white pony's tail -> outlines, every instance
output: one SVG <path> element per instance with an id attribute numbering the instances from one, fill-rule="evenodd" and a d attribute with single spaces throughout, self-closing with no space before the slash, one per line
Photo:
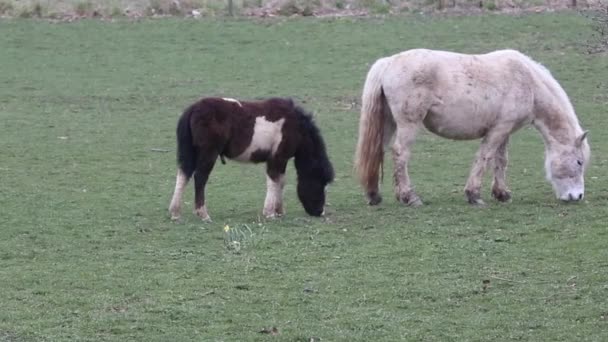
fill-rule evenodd
<path id="1" fill-rule="evenodd" d="M 382 77 L 389 63 L 389 58 L 381 58 L 375 62 L 368 72 L 362 95 L 362 105 L 359 126 L 359 134 L 355 157 L 355 169 L 359 180 L 367 194 L 370 204 L 375 204 L 379 203 L 381 199 L 378 193 L 378 188 L 380 169 L 383 163 L 385 134 L 393 136 L 393 129 L 390 133 L 385 129 L 386 121 L 390 115 L 385 115 L 388 110 L 382 87 Z"/>

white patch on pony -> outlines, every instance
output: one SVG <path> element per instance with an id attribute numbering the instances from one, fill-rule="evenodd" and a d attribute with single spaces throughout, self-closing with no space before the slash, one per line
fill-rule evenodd
<path id="1" fill-rule="evenodd" d="M 263 116 L 258 116 L 256 120 L 253 131 L 253 134 L 250 145 L 245 149 L 246 150 L 234 159 L 238 161 L 247 162 L 251 161 L 251 154 L 256 151 L 262 150 L 263 151 L 270 151 L 271 156 L 275 154 L 282 140 L 282 127 L 285 121 L 284 118 L 274 122 L 269 121 Z"/>
<path id="2" fill-rule="evenodd" d="M 181 206 L 181 199 L 185 188 L 188 182 L 187 178 L 180 168 L 178 168 L 175 187 L 172 199 L 170 205 L 169 209 L 171 216 L 171 220 L 177 220 L 180 218 Z"/>
<path id="3" fill-rule="evenodd" d="M 241 107 L 242 107 L 242 106 L 241 102 L 233 98 L 222 98 L 224 101 L 236 103 Z"/>
<path id="4" fill-rule="evenodd" d="M 275 181 L 267 175 L 267 192 L 265 201 L 264 206 L 263 213 L 266 218 L 270 218 L 282 216 L 284 214 L 283 207 L 283 190 L 285 182 L 285 174 L 279 176 L 278 180 Z"/>

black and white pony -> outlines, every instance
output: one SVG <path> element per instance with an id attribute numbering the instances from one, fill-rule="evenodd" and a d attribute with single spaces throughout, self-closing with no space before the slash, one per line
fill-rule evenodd
<path id="1" fill-rule="evenodd" d="M 180 216 L 182 194 L 190 178 L 194 175 L 195 191 L 194 213 L 204 220 L 210 220 L 204 194 L 206 183 L 218 157 L 225 163 L 224 157 L 242 162 L 257 163 L 266 162 L 267 190 L 263 212 L 264 216 L 269 218 L 284 215 L 283 194 L 286 167 L 289 159 L 294 156 L 298 182 L 297 189 L 298 196 L 306 212 L 313 216 L 322 216 L 324 212 L 326 186 L 333 181 L 334 173 L 332 165 L 328 158 L 322 137 L 311 116 L 290 99 L 272 98 L 262 101 L 246 102 L 228 98 L 203 98 L 186 109 L 181 116 L 177 125 L 177 158 L 178 168 L 174 192 L 169 209 L 172 219 L 177 220 Z"/>

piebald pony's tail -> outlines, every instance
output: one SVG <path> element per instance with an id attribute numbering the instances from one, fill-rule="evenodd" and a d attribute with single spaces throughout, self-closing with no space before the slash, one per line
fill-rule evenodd
<path id="1" fill-rule="evenodd" d="M 355 157 L 355 168 L 359 181 L 366 191 L 371 204 L 376 204 L 380 202 L 380 198 L 378 194 L 378 188 L 380 169 L 383 163 L 385 134 L 391 135 L 394 133 L 385 131 L 385 125 L 389 115 L 387 115 L 388 109 L 382 87 L 382 78 L 389 61 L 387 58 L 381 58 L 375 62 L 368 72 L 364 86 L 362 96 L 362 105 L 359 126 L 359 134 Z"/>
<path id="2" fill-rule="evenodd" d="M 176 130 L 177 142 L 177 162 L 180 169 L 189 180 L 192 176 L 196 168 L 197 158 L 197 150 L 193 143 L 193 139 L 191 129 L 191 118 L 196 109 L 196 103 L 185 110 L 178 121 Z"/>

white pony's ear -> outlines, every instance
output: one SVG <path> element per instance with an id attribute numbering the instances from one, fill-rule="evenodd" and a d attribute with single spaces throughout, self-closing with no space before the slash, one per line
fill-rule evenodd
<path id="1" fill-rule="evenodd" d="M 580 147 L 582 144 L 582 143 L 586 138 L 589 132 L 590 131 L 584 131 L 578 138 L 577 136 L 575 143 L 576 147 Z"/>

